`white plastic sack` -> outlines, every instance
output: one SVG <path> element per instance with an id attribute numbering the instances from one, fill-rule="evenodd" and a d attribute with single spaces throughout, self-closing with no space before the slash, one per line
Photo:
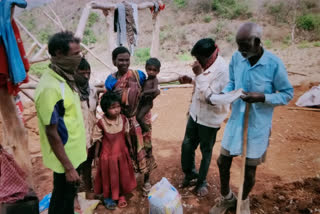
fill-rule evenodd
<path id="1" fill-rule="evenodd" d="M 296 103 L 297 106 L 302 107 L 315 106 L 320 105 L 320 84 L 319 86 L 315 86 L 310 89 L 310 90 L 305 93 L 300 97 L 299 98 Z"/>
<path id="2" fill-rule="evenodd" d="M 170 184 L 166 178 L 162 178 L 161 180 L 152 187 L 149 194 L 148 193 L 149 207 L 149 213 L 152 214 L 183 214 L 183 210 L 181 201 L 181 197 L 177 190 Z"/>

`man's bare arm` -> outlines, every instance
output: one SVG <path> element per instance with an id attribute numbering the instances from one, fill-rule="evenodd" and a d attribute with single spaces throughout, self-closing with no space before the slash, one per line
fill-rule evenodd
<path id="1" fill-rule="evenodd" d="M 80 178 L 77 172 L 74 168 L 71 162 L 67 156 L 65 151 L 64 146 L 58 133 L 57 124 L 52 124 L 54 125 L 47 125 L 46 128 L 46 134 L 50 145 L 53 151 L 57 158 L 65 169 L 66 178 L 67 182 L 71 182 L 75 183 L 80 181 Z"/>

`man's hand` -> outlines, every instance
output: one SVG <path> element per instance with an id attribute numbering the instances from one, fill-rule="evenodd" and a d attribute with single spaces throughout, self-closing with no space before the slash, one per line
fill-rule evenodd
<path id="1" fill-rule="evenodd" d="M 203 71 L 201 64 L 197 61 L 195 61 L 192 66 L 192 69 L 193 71 L 196 76 L 200 75 Z"/>
<path id="2" fill-rule="evenodd" d="M 66 176 L 66 181 L 70 183 L 72 183 L 79 184 L 80 180 L 80 177 L 77 171 L 73 168 L 69 169 L 71 170 L 66 170 L 65 174 Z"/>
<path id="3" fill-rule="evenodd" d="M 192 78 L 188 76 L 185 75 L 180 77 L 179 78 L 178 80 L 180 84 L 191 84 L 192 82 Z"/>
<path id="4" fill-rule="evenodd" d="M 240 97 L 243 101 L 250 103 L 263 102 L 265 101 L 265 95 L 261 93 L 253 92 L 242 92 L 245 94 Z"/>

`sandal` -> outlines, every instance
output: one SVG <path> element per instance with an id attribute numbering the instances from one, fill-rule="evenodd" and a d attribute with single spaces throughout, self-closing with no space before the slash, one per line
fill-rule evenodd
<path id="1" fill-rule="evenodd" d="M 182 182 L 179 186 L 179 188 L 185 188 L 191 186 L 195 186 L 196 184 L 197 179 L 198 177 L 198 173 L 193 173 L 192 175 L 186 176 L 184 178 Z"/>
<path id="2" fill-rule="evenodd" d="M 199 197 L 203 197 L 207 195 L 209 193 L 208 190 L 207 186 L 205 185 L 201 185 L 203 186 L 195 187 L 196 196 L 197 195 Z"/>
<path id="3" fill-rule="evenodd" d="M 116 205 L 115 201 L 110 198 L 106 198 L 105 200 L 104 198 L 104 203 L 106 208 L 110 210 L 115 210 L 117 205 Z"/>
<path id="4" fill-rule="evenodd" d="M 143 190 L 143 194 L 144 196 L 148 196 L 148 195 L 150 191 L 152 186 L 151 186 L 150 182 L 146 182 L 143 187 L 142 190 Z"/>
<path id="5" fill-rule="evenodd" d="M 126 205 L 128 205 L 124 196 L 120 196 L 118 202 L 118 207 L 120 208 L 124 208 L 128 206 Z"/>

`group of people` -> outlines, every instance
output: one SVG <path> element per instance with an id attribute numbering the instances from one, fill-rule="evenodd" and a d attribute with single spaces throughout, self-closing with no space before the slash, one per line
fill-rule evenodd
<path id="1" fill-rule="evenodd" d="M 148 77 L 142 70 L 130 70 L 130 51 L 122 46 L 112 50 L 112 62 L 117 68 L 117 72 L 110 74 L 105 81 L 105 89 L 102 96 L 98 96 L 94 87 L 90 86 L 90 66 L 86 59 L 81 56 L 80 41 L 71 32 L 65 31 L 53 35 L 50 39 L 48 45 L 51 61 L 48 71 L 42 75 L 35 94 L 35 101 L 38 119 L 41 147 L 44 165 L 53 170 L 53 190 L 49 208 L 49 214 L 64 213 L 74 213 L 74 201 L 81 181 L 89 199 L 92 188 L 92 195 L 103 195 L 103 201 L 107 209 L 123 208 L 127 206 L 125 195 L 137 187 L 136 177 L 140 174 L 144 175 L 143 194 L 147 195 L 151 188 L 150 172 L 158 166 L 152 153 L 151 132 L 151 112 L 153 101 L 159 94 L 157 75 L 160 71 L 161 63 L 157 58 L 151 58 L 146 61 L 145 69 Z M 209 168 L 216 137 L 222 123 L 226 118 L 230 108 L 230 104 L 217 104 L 211 97 L 243 88 L 244 93 L 241 98 L 232 103 L 232 112 L 224 132 L 220 155 L 217 161 L 220 173 L 221 199 L 209 212 L 213 214 L 225 213 L 228 209 L 236 207 L 237 198 L 229 187 L 230 169 L 233 157 L 241 154 L 242 150 L 243 123 L 246 103 L 250 103 L 251 107 L 249 114 L 248 144 L 242 207 L 242 214 L 250 213 L 249 194 L 254 185 L 257 166 L 264 162 L 271 132 L 272 113 L 275 106 L 287 104 L 292 98 L 293 91 L 284 66 L 280 59 L 263 48 L 261 40 L 262 28 L 254 23 L 245 23 L 239 29 L 236 35 L 238 49 L 232 57 L 229 67 L 219 53 L 219 49 L 214 40 L 207 38 L 201 39 L 192 47 L 191 54 L 197 59 L 191 67 L 196 77 L 183 76 L 179 78 L 180 84 L 193 83 L 194 87 L 187 125 L 181 151 L 181 165 L 185 176 L 179 187 L 183 188 L 195 185 L 195 192 L 200 198 L 208 194 L 206 178 Z M 202 156 L 199 172 L 195 166 L 195 151 L 199 144 Z M 91 182 L 91 168 L 93 161 L 97 169 L 93 186 Z M 103 114 L 95 112 L 99 103 Z"/>

